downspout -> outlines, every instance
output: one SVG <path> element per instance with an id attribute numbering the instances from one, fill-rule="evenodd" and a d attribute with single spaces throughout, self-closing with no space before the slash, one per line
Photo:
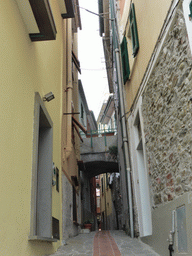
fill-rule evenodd
<path id="1" fill-rule="evenodd" d="M 127 173 L 128 187 L 129 206 L 130 221 L 131 235 L 132 239 L 134 237 L 134 233 L 133 214 L 132 193 L 131 186 L 132 186 L 131 181 L 130 167 L 129 156 L 128 137 L 126 127 L 126 123 L 125 116 L 126 118 L 125 111 L 124 102 L 122 86 L 121 70 L 120 61 L 120 55 L 119 50 L 117 47 L 115 50 L 116 57 L 117 71 L 117 72 L 119 80 L 119 98 L 121 111 L 122 127 L 122 132 L 124 151 L 125 161 L 125 165 Z"/>
<path id="2" fill-rule="evenodd" d="M 112 22 L 114 22 L 114 29 L 113 33 L 115 33 L 114 36 L 114 40 L 115 40 L 114 44 L 114 48 L 116 60 L 116 66 L 118 82 L 119 97 L 121 118 L 122 134 L 124 152 L 125 168 L 127 175 L 128 196 L 129 209 L 130 221 L 130 226 L 131 236 L 133 239 L 134 235 L 134 227 L 133 212 L 132 193 L 132 189 L 130 168 L 129 153 L 128 136 L 126 126 L 126 120 L 125 109 L 123 93 L 123 83 L 122 72 L 120 51 L 119 48 L 120 48 L 119 37 L 118 27 L 116 13 L 115 15 L 115 10 L 114 1 L 110 0 L 111 8 Z"/>
<path id="3" fill-rule="evenodd" d="M 66 95 L 66 114 L 67 112 L 66 119 L 66 127 L 67 133 L 66 140 L 66 144 L 64 147 L 64 156 L 66 161 L 69 157 L 71 153 L 73 148 L 72 141 L 72 92 L 73 88 L 72 79 L 72 55 L 71 57 L 72 49 L 72 37 L 71 33 L 72 29 L 71 18 L 69 21 L 69 19 L 65 22 L 67 22 L 66 31 L 67 38 L 66 39 L 67 46 L 66 47 L 66 55 L 67 59 L 66 72 Z"/>

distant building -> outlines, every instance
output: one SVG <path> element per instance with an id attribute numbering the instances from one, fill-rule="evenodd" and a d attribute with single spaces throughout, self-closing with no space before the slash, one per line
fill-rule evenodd
<path id="1" fill-rule="evenodd" d="M 80 159 L 79 163 L 79 167 L 81 180 L 81 201 L 82 211 L 81 209 L 82 215 L 82 223 L 81 228 L 84 228 L 84 224 L 88 222 L 92 222 L 92 230 L 95 230 L 97 227 L 97 217 L 96 200 L 97 202 L 96 193 L 96 181 L 94 176 L 90 179 L 84 171 L 84 165 L 82 161 Z M 84 133 L 80 130 L 80 134 L 82 143 L 81 146 L 83 143 L 83 139 L 90 135 L 92 131 L 97 131 L 97 125 L 93 111 L 89 110 L 82 83 L 80 79 L 78 82 L 79 98 L 79 115 L 80 115 L 79 119 L 81 124 L 86 130 L 86 134 Z M 81 152 L 81 147 L 80 149 L 80 154 Z"/>
<path id="2" fill-rule="evenodd" d="M 92 129 L 93 130 L 96 131 L 97 129 L 97 125 L 93 111 L 89 110 L 87 102 L 84 91 L 83 86 L 81 80 L 78 80 L 79 99 L 79 118 L 80 122 L 84 127 L 87 131 L 87 133 L 90 133 Z M 80 130 L 81 135 L 84 136 L 82 132 Z"/>
<path id="3" fill-rule="evenodd" d="M 108 132 L 115 132 L 117 127 L 116 126 L 116 116 L 115 112 L 114 97 L 111 95 L 110 95 L 107 101 L 104 102 L 102 106 L 97 120 L 98 130 L 99 131 L 102 133 L 105 131 Z"/>
<path id="4" fill-rule="evenodd" d="M 120 175 L 119 173 L 115 173 L 109 174 L 111 173 L 107 173 L 105 174 L 101 174 L 100 177 L 100 201 L 101 221 L 101 229 L 106 230 L 112 230 L 123 229 L 122 222 L 122 202 L 120 190 Z"/>

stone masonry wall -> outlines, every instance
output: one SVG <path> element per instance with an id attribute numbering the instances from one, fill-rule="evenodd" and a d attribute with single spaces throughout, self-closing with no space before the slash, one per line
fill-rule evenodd
<path id="1" fill-rule="evenodd" d="M 157 206 L 163 203 L 170 201 L 192 189 L 192 101 L 192 59 L 183 14 L 183 12 L 180 8 L 177 12 L 176 17 L 163 46 L 158 60 L 146 87 L 143 96 L 142 112 L 144 123 L 144 129 L 146 144 L 146 151 L 151 189 L 151 195 L 153 195 L 153 206 Z"/>

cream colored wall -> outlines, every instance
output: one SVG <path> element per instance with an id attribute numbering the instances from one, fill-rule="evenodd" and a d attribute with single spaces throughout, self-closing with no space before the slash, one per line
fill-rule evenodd
<path id="1" fill-rule="evenodd" d="M 76 130 L 74 130 L 75 140 L 75 145 L 72 144 L 72 140 L 70 141 L 70 145 L 71 149 L 66 150 L 69 152 L 64 152 L 64 148 L 69 147 L 69 145 L 67 145 L 67 139 L 69 136 L 68 132 L 66 133 L 67 128 L 68 130 L 72 128 L 68 125 L 71 120 L 72 116 L 70 115 L 64 115 L 63 118 L 62 133 L 63 131 L 62 138 L 62 152 L 63 150 L 62 157 L 63 161 L 62 164 L 64 172 L 70 183 L 72 184 L 71 177 L 72 176 L 77 176 L 78 178 L 78 162 L 77 162 L 80 158 L 80 142 Z M 79 98 L 78 85 L 78 72 L 74 64 L 72 64 L 73 68 L 73 75 L 70 80 L 68 75 L 64 73 L 64 77 L 63 78 L 65 82 L 68 78 L 70 83 L 72 82 L 72 97 L 70 102 L 73 107 L 70 112 L 79 112 L 79 101 L 78 96 Z M 72 33 L 68 36 L 70 37 L 71 48 L 77 57 L 78 57 L 78 49 L 77 45 L 78 39 L 78 34 L 76 33 Z M 67 91 L 67 87 L 68 85 L 66 83 L 63 93 L 63 101 L 66 102 L 68 101 Z M 72 22 L 70 25 L 71 20 L 67 20 L 66 27 L 68 27 L 68 29 L 72 26 Z M 64 102 L 63 110 L 63 114 L 67 112 L 67 106 Z M 73 116 L 78 120 L 79 120 L 79 115 L 77 114 Z M 66 61 L 64 58 L 64 66 L 66 65 Z M 65 73 L 67 72 L 66 68 Z M 68 71 L 71 72 L 71 69 Z M 76 186 L 76 190 L 78 189 Z"/>
<path id="2" fill-rule="evenodd" d="M 31 42 L 15 1 L 8 0 L 6 1 L 0 1 L 0 7 L 1 11 L 0 20 L 1 31 L 0 44 L 0 59 L 1 63 L 0 74 L 1 100 L 0 98 L 1 119 L 0 132 L 1 139 L 0 150 L 1 176 L 0 223 L 0 227 L 1 255 L 25 255 L 41 255 L 54 252 L 60 243 L 32 242 L 27 241 L 30 230 L 31 180 L 33 133 L 34 103 L 35 91 L 39 92 L 41 96 L 51 91 L 55 94 L 55 99 L 49 103 L 45 102 L 45 106 L 49 113 L 53 122 L 53 161 L 61 172 L 61 125 L 62 67 L 63 61 L 62 57 L 63 47 L 63 21 L 56 1 L 50 1 L 57 29 L 57 38 L 55 41 L 39 42 Z M 61 220 L 61 193 L 56 192 L 55 187 L 53 187 L 53 216 Z"/>
<path id="3" fill-rule="evenodd" d="M 134 68 L 133 68 L 130 80 L 125 85 L 127 111 L 130 108 L 136 95 L 149 61 L 153 51 L 162 27 L 164 21 L 171 3 L 171 0 L 160 1 L 156 0 L 152 1 L 148 0 L 143 1 L 139 0 L 132 1 L 135 5 L 136 16 L 140 48 L 136 58 L 135 59 Z M 127 1 L 125 4 L 121 22 L 120 27 L 120 37 L 122 38 L 126 28 L 127 19 L 130 5 L 130 1 Z M 129 52 L 129 56 L 133 53 Z"/>
<path id="4" fill-rule="evenodd" d="M 104 184 L 104 186 L 103 187 L 104 189 L 103 194 L 101 190 L 101 197 L 100 195 L 101 201 L 101 213 L 104 212 L 108 217 L 111 213 L 112 215 L 112 202 L 111 189 L 108 187 L 107 189 L 106 174 L 101 174 L 100 177 L 100 181 L 103 176 Z M 106 197 L 106 201 L 105 199 Z"/>
<path id="5" fill-rule="evenodd" d="M 74 73 L 73 90 L 73 103 L 75 108 L 75 112 L 79 112 L 79 98 L 78 81 L 78 72 L 74 64 L 73 63 L 74 67 Z M 79 135 L 78 137 L 76 130 L 75 133 L 75 149 L 76 159 L 79 160 L 80 158 L 80 142 Z M 78 34 L 76 33 L 74 33 L 73 44 L 73 50 L 75 54 L 77 57 L 78 59 Z M 80 114 L 76 114 L 75 117 L 76 119 L 80 121 Z M 78 169 L 76 175 L 78 176 Z"/>
<path id="6" fill-rule="evenodd" d="M 125 3 L 125 0 L 119 0 L 120 10 L 121 17 L 123 15 L 123 11 Z"/>

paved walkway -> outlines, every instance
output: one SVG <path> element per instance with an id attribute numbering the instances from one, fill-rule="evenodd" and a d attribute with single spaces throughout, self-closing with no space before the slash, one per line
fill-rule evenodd
<path id="1" fill-rule="evenodd" d="M 73 238 L 67 239 L 67 244 L 60 247 L 57 252 L 49 256 L 108 256 L 160 256 L 153 251 L 150 247 L 135 238 L 133 239 L 127 236 L 124 231 L 118 231 L 103 231 L 93 232 L 86 234 L 80 234 Z"/>
<path id="2" fill-rule="evenodd" d="M 95 234 L 93 246 L 93 256 L 103 255 L 112 255 L 121 256 L 121 254 L 116 243 L 114 239 L 111 235 L 109 231 L 100 231 Z"/>

